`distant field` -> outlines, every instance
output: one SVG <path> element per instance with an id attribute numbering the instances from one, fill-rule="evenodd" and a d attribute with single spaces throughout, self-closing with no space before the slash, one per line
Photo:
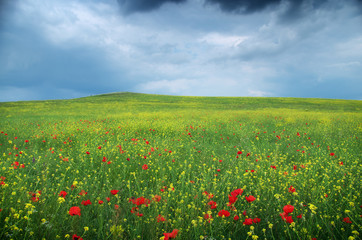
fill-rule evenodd
<path id="1" fill-rule="evenodd" d="M 113 93 L 69 100 L 14 102 L 0 103 L 0 239 L 236 239 L 361 239 L 362 209 L 361 166 L 362 101 L 324 99 L 228 97 L 186 97 L 128 93 Z"/>

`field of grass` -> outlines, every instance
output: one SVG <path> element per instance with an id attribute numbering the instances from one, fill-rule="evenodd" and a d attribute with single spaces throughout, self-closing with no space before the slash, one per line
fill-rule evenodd
<path id="1" fill-rule="evenodd" d="M 14 102 L 0 103 L 0 239 L 205 239 L 209 240 L 232 239 L 361 239 L 362 209 L 361 166 L 362 101 L 321 99 L 276 98 L 239 98 L 185 97 L 128 93 L 114 93 L 69 100 Z"/>

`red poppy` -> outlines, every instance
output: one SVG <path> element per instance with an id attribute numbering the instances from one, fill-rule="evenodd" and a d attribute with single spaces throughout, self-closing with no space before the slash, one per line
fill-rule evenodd
<path id="1" fill-rule="evenodd" d="M 226 216 L 224 217 L 229 217 L 230 216 L 230 212 L 226 210 L 221 210 L 222 211 L 219 211 L 218 215 L 220 216 L 218 217 Z"/>
<path id="2" fill-rule="evenodd" d="M 204 216 L 204 219 L 208 220 L 206 219 L 212 219 L 213 218 L 211 214 L 207 214 L 207 212 Z"/>
<path id="3" fill-rule="evenodd" d="M 276 166 L 272 165 L 271 164 L 271 168 L 276 169 Z"/>
<path id="4" fill-rule="evenodd" d="M 301 214 L 296 217 L 300 219 L 302 218 L 302 214 Z"/>
<path id="5" fill-rule="evenodd" d="M 233 219 L 236 221 L 239 220 L 239 216 L 237 215 L 235 216 L 234 217 Z"/>
<path id="6" fill-rule="evenodd" d="M 217 207 L 217 203 L 215 201 L 211 201 L 207 204 L 211 206 L 211 209 L 215 209 Z"/>
<path id="7" fill-rule="evenodd" d="M 75 233 L 72 237 L 72 240 L 82 240 L 84 239 L 80 237 L 82 236 L 77 236 Z"/>
<path id="8" fill-rule="evenodd" d="M 297 190 L 292 186 L 291 185 L 289 189 L 288 187 L 288 191 L 292 193 L 293 193 Z"/>
<path id="9" fill-rule="evenodd" d="M 62 191 L 59 193 L 59 197 L 60 196 L 64 198 L 66 197 L 67 193 L 68 192 Z"/>
<path id="10" fill-rule="evenodd" d="M 231 192 L 231 196 L 236 197 L 237 195 L 241 195 L 243 193 L 243 189 L 236 189 Z"/>
<path id="11" fill-rule="evenodd" d="M 284 218 L 282 219 L 288 223 L 291 223 L 295 221 L 292 219 L 292 216 L 287 216 Z"/>
<path id="12" fill-rule="evenodd" d="M 147 170 L 148 169 L 148 165 L 146 164 L 145 163 L 142 167 L 143 170 Z"/>
<path id="13" fill-rule="evenodd" d="M 258 223 L 262 220 L 259 218 L 254 218 L 253 221 L 254 223 Z"/>
<path id="14" fill-rule="evenodd" d="M 343 222 L 351 224 L 349 223 L 353 223 L 352 222 L 349 217 L 347 217 L 343 219 Z"/>
<path id="15" fill-rule="evenodd" d="M 254 196 L 250 195 L 249 197 L 245 197 L 245 198 L 248 202 L 252 202 L 256 200 L 256 198 Z"/>
<path id="16" fill-rule="evenodd" d="M 104 201 L 100 200 L 98 202 L 100 205 L 104 203 L 102 202 Z"/>
<path id="17" fill-rule="evenodd" d="M 171 233 L 164 233 L 164 240 L 169 240 L 167 239 L 175 238 L 177 235 L 179 230 L 178 229 L 174 229 Z"/>
<path id="18" fill-rule="evenodd" d="M 156 219 L 157 219 L 157 222 L 163 222 L 167 220 L 161 215 L 158 215 Z"/>
<path id="19" fill-rule="evenodd" d="M 116 195 L 119 191 L 120 190 L 112 190 L 110 191 L 112 195 Z"/>
<path id="20" fill-rule="evenodd" d="M 77 215 L 81 216 L 81 209 L 79 207 L 75 206 L 74 206 L 70 208 L 69 213 L 71 216 Z"/>
<path id="21" fill-rule="evenodd" d="M 82 191 L 78 194 L 82 196 L 87 195 L 87 192 L 84 190 L 80 190 Z"/>
<path id="22" fill-rule="evenodd" d="M 294 206 L 290 205 L 285 205 L 283 208 L 284 213 L 289 214 L 287 213 L 292 213 L 294 209 Z"/>
<path id="23" fill-rule="evenodd" d="M 244 220 L 243 224 L 246 225 L 252 225 L 253 223 L 253 219 L 249 218 L 248 218 Z"/>
<path id="24" fill-rule="evenodd" d="M 334 156 L 336 154 L 332 152 L 331 151 L 330 156 Z"/>
<path id="25" fill-rule="evenodd" d="M 149 199 L 145 198 L 142 196 L 136 199 L 132 198 L 131 199 L 130 197 L 129 202 L 131 202 L 136 205 L 138 206 L 141 205 L 145 205 L 147 208 L 148 204 L 150 204 L 151 201 Z"/>
<path id="26" fill-rule="evenodd" d="M 242 151 L 238 151 L 237 154 L 242 154 Z"/>
<path id="27" fill-rule="evenodd" d="M 229 194 L 229 203 L 227 205 L 229 206 L 235 203 L 237 199 L 237 197 L 235 196 L 230 196 Z"/>
<path id="28" fill-rule="evenodd" d="M 81 204 L 85 206 L 90 205 L 92 204 L 90 200 L 89 199 L 85 201 L 83 200 Z"/>

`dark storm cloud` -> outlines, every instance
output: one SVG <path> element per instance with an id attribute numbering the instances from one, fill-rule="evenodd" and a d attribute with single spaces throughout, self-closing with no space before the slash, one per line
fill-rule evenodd
<path id="1" fill-rule="evenodd" d="M 8 15 L 10 11 L 11 13 L 15 5 L 16 0 L 0 0 L 0 28 L 3 27 L 4 24 Z"/>
<path id="2" fill-rule="evenodd" d="M 181 3 L 187 1 L 185 0 L 117 0 L 117 1 L 120 6 L 123 13 L 128 14 L 136 12 L 144 12 L 153 10 L 158 8 L 162 6 L 163 4 L 168 3 Z"/>
<path id="3" fill-rule="evenodd" d="M 284 7 L 284 11 L 280 16 L 282 20 L 292 20 L 297 19 L 306 15 L 312 11 L 323 7 L 336 8 L 340 8 L 344 4 L 350 3 L 355 4 L 360 11 L 359 13 L 362 13 L 362 0 L 348 0 L 344 1 L 322 0 L 205 0 L 205 4 L 215 4 L 219 6 L 222 11 L 241 14 L 248 14 L 265 10 L 271 8 L 280 7 Z"/>
<path id="4" fill-rule="evenodd" d="M 245 13 L 250 13 L 263 10 L 264 9 L 271 6 L 276 5 L 281 3 L 281 0 L 206 0 L 206 3 L 217 4 L 219 5 L 221 9 L 228 12 Z M 300 0 L 295 1 L 299 3 Z"/>

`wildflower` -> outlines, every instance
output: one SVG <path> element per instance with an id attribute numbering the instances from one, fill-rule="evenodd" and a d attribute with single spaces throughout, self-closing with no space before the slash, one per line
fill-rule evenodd
<path id="1" fill-rule="evenodd" d="M 284 212 L 280 214 L 280 215 L 284 221 L 290 223 L 294 222 L 291 215 L 290 217 L 287 213 Z"/>
<path id="2" fill-rule="evenodd" d="M 147 170 L 148 169 L 148 165 L 146 164 L 145 163 L 142 167 L 143 170 Z"/>
<path id="3" fill-rule="evenodd" d="M 235 203 L 237 199 L 237 197 L 235 196 L 230 196 L 229 194 L 229 203 L 226 205 L 229 206 Z"/>
<path id="4" fill-rule="evenodd" d="M 63 197 L 59 197 L 58 200 L 58 201 L 60 204 L 66 201 L 65 200 Z"/>
<path id="5" fill-rule="evenodd" d="M 287 213 L 292 213 L 294 209 L 294 206 L 290 205 L 285 205 L 283 208 L 284 213 L 289 214 Z"/>
<path id="6" fill-rule="evenodd" d="M 161 196 L 157 195 L 156 195 L 152 198 L 155 202 L 159 202 L 161 200 Z"/>
<path id="7" fill-rule="evenodd" d="M 90 200 L 89 199 L 85 201 L 84 200 L 80 203 L 85 206 L 90 205 L 92 204 Z"/>
<path id="8" fill-rule="evenodd" d="M 156 219 L 157 219 L 157 222 L 162 222 L 167 220 L 161 215 L 158 215 Z"/>
<path id="9" fill-rule="evenodd" d="M 290 186 L 288 190 L 289 192 L 293 193 L 297 190 L 292 186 Z"/>
<path id="10" fill-rule="evenodd" d="M 100 205 L 104 203 L 102 200 L 99 200 L 98 202 Z"/>
<path id="11" fill-rule="evenodd" d="M 237 215 L 235 216 L 234 217 L 233 219 L 236 221 L 239 220 L 239 216 Z"/>
<path id="12" fill-rule="evenodd" d="M 316 214 L 316 211 L 314 211 L 318 208 L 314 205 L 312 204 L 309 204 L 309 207 L 313 214 Z"/>
<path id="13" fill-rule="evenodd" d="M 71 216 L 77 215 L 81 216 L 81 209 L 79 207 L 75 206 L 74 206 L 70 208 L 69 213 Z"/>
<path id="14" fill-rule="evenodd" d="M 230 216 L 230 212 L 226 210 L 221 210 L 221 212 L 220 210 L 218 214 L 220 218 L 221 217 L 224 216 L 225 217 L 229 217 Z"/>
<path id="15" fill-rule="evenodd" d="M 112 190 L 110 191 L 112 195 L 116 195 L 119 191 L 120 190 Z"/>
<path id="16" fill-rule="evenodd" d="M 87 195 L 87 192 L 84 190 L 80 190 L 82 191 L 78 194 L 82 196 Z"/>
<path id="17" fill-rule="evenodd" d="M 254 218 L 253 221 L 254 223 L 258 223 L 262 220 L 259 218 Z"/>
<path id="18" fill-rule="evenodd" d="M 138 206 L 143 204 L 147 207 L 149 203 L 150 205 L 150 200 L 142 196 L 136 199 L 132 198 L 131 199 L 130 197 L 129 202 L 131 202 L 136 205 Z"/>
<path id="19" fill-rule="evenodd" d="M 248 202 L 252 202 L 256 200 L 256 198 L 254 196 L 250 195 L 249 197 L 245 197 L 245 198 Z"/>
<path id="20" fill-rule="evenodd" d="M 351 224 L 349 223 L 353 223 L 352 222 L 349 217 L 347 217 L 343 219 L 343 222 Z"/>
<path id="21" fill-rule="evenodd" d="M 82 236 L 77 236 L 75 233 L 72 237 L 72 240 L 82 240 L 84 239 L 80 237 Z"/>
<path id="22" fill-rule="evenodd" d="M 252 225 L 253 223 L 253 219 L 249 218 L 248 218 L 244 220 L 243 225 Z"/>
<path id="23" fill-rule="evenodd" d="M 174 229 L 171 233 L 164 233 L 164 240 L 169 240 L 167 239 L 175 238 L 177 235 L 179 231 L 178 229 Z"/>
<path id="24" fill-rule="evenodd" d="M 207 204 L 211 206 L 211 209 L 215 209 L 217 207 L 217 203 L 215 201 L 211 201 Z"/>
<path id="25" fill-rule="evenodd" d="M 59 193 L 59 197 L 60 196 L 64 198 L 66 197 L 67 193 L 68 192 L 62 191 Z"/>
<path id="26" fill-rule="evenodd" d="M 241 195 L 243 193 L 243 189 L 236 189 L 231 192 L 231 196 L 236 197 L 237 195 Z"/>

